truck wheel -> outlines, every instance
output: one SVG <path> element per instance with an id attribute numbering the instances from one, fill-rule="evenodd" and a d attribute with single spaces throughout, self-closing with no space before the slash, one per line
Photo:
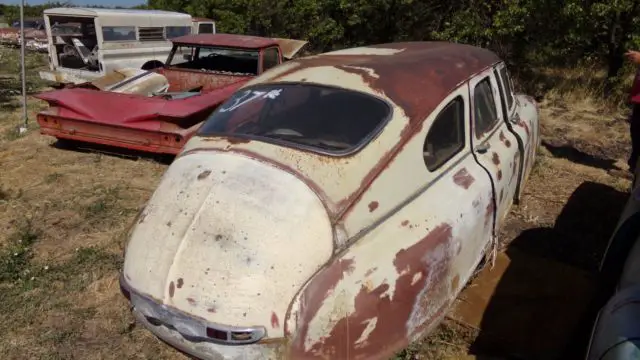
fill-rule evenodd
<path id="1" fill-rule="evenodd" d="M 155 60 L 145 63 L 141 68 L 143 70 L 150 70 L 161 67 L 164 65 L 162 62 Z"/>

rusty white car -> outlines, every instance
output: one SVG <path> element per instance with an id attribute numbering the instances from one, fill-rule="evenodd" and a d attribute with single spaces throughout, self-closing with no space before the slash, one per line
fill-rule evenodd
<path id="1" fill-rule="evenodd" d="M 129 231 L 120 286 L 139 322 L 159 338 L 188 354 L 204 359 L 385 359 L 435 328 L 478 265 L 495 249 L 496 233 L 513 203 L 517 202 L 534 163 L 539 140 L 538 107 L 533 98 L 515 93 L 504 62 L 491 51 L 473 46 L 443 42 L 406 42 L 347 49 L 294 60 L 273 68 L 245 84 L 211 114 L 167 170 L 158 187 Z"/>

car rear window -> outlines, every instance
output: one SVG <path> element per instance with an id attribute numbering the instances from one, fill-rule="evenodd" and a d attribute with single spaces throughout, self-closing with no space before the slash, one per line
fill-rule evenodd
<path id="1" fill-rule="evenodd" d="M 213 112 L 199 130 L 199 136 L 228 135 L 243 137 L 297 147 L 303 147 L 322 152 L 339 153 L 351 152 L 362 146 L 375 135 L 391 114 L 391 107 L 384 101 L 374 96 L 359 92 L 335 87 L 311 84 L 277 84 L 261 85 L 239 90 Z"/>

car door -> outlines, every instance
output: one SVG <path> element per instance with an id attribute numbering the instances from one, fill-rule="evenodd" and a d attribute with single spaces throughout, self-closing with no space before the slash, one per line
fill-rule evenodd
<path id="1" fill-rule="evenodd" d="M 516 136 L 518 149 L 520 154 L 519 158 L 520 170 L 521 168 L 516 191 L 515 200 L 518 201 L 520 196 L 524 181 L 527 177 L 531 167 L 526 163 L 527 155 L 535 152 L 533 135 L 530 130 L 536 127 L 523 125 L 524 120 L 521 116 L 518 110 L 519 105 L 513 89 L 513 85 L 507 68 L 505 63 L 499 63 L 494 70 L 494 75 L 496 79 L 502 95 L 502 112 L 509 130 L 512 133 Z"/>
<path id="2" fill-rule="evenodd" d="M 460 241 L 460 249 L 453 261 L 453 267 L 460 272 L 452 276 L 458 276 L 463 285 L 475 269 L 485 251 L 491 244 L 493 229 L 493 218 L 486 215 L 493 205 L 492 191 L 486 191 L 491 188 L 491 182 L 484 169 L 478 165 L 471 152 L 472 146 L 469 140 L 472 129 L 470 125 L 471 109 L 467 83 L 451 94 L 443 103 L 430 125 L 423 144 L 423 159 L 428 172 L 432 174 L 435 180 L 417 202 L 424 202 L 424 207 L 428 208 L 432 204 L 438 204 L 438 210 L 434 216 L 440 220 L 455 225 L 455 231 Z"/>
<path id="3" fill-rule="evenodd" d="M 470 88 L 472 123 L 471 140 L 476 161 L 482 166 L 489 175 L 492 182 L 494 206 L 494 232 L 501 226 L 504 219 L 510 210 L 517 187 L 520 165 L 517 147 L 517 138 L 508 128 L 501 110 L 501 95 L 492 67 L 470 79 Z"/>

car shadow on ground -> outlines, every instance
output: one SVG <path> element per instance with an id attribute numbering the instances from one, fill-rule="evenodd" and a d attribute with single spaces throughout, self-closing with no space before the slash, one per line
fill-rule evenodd
<path id="1" fill-rule="evenodd" d="M 598 295 L 598 266 L 629 195 L 606 185 L 592 182 L 584 182 L 574 191 L 558 217 L 554 226 L 550 228 L 535 228 L 524 231 L 512 241 L 506 251 L 504 274 L 500 277 L 480 322 L 480 333 L 470 348 L 470 353 L 479 355 L 478 359 L 583 359 L 597 311 L 603 303 L 602 295 Z"/>
<path id="2" fill-rule="evenodd" d="M 581 151 L 570 145 L 559 145 L 553 144 L 544 140 L 541 143 L 554 157 L 563 158 L 575 163 L 598 168 L 608 171 L 618 169 L 615 165 L 616 161 L 617 160 L 598 157 Z"/>
<path id="3" fill-rule="evenodd" d="M 83 153 L 95 153 L 118 158 L 132 160 L 136 161 L 142 159 L 157 162 L 164 165 L 170 165 L 175 158 L 175 156 L 169 155 L 158 154 L 133 150 L 98 144 L 87 143 L 62 139 L 51 144 L 52 147 L 61 150 L 78 152 Z"/>

